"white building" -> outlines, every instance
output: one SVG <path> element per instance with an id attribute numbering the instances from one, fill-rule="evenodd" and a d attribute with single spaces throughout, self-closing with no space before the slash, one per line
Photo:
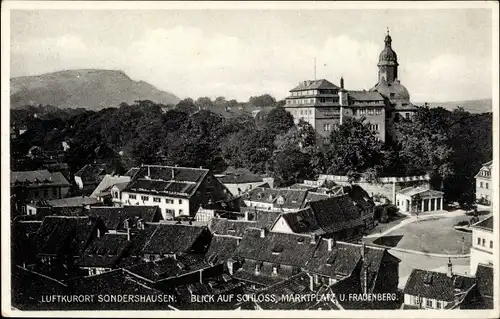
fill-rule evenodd
<path id="1" fill-rule="evenodd" d="M 200 206 L 207 204 L 230 199 L 230 191 L 214 177 L 208 169 L 150 165 L 145 165 L 140 167 L 129 184 L 121 192 L 121 204 L 128 205 L 159 206 L 164 219 L 168 220 L 181 216 L 194 216 Z"/>
<path id="2" fill-rule="evenodd" d="M 476 199 L 479 203 L 489 205 L 491 204 L 492 196 L 492 184 L 491 180 L 492 172 L 492 161 L 488 161 L 490 162 L 485 163 L 475 177 L 476 181 Z"/>
<path id="3" fill-rule="evenodd" d="M 470 253 L 470 268 L 471 274 L 475 274 L 479 263 L 488 264 L 493 264 L 493 259 L 495 240 L 493 230 L 493 216 L 489 216 L 489 217 L 483 220 L 478 222 L 471 226 L 472 230 L 472 245 Z"/>
<path id="4" fill-rule="evenodd" d="M 443 206 L 443 192 L 424 187 L 408 187 L 403 189 L 402 189 L 396 193 L 396 205 L 402 213 L 411 213 L 417 211 L 421 213 L 437 211 L 444 209 Z"/>

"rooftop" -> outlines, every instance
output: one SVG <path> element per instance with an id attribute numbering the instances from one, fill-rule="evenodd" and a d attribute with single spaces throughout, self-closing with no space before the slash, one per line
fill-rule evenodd
<path id="1" fill-rule="evenodd" d="M 106 174 L 98 185 L 94 190 L 90 196 L 93 197 L 101 196 L 106 195 L 103 193 L 109 193 L 111 188 L 115 185 L 121 185 L 122 189 L 130 182 L 131 177 L 129 176 L 115 176 L 108 174 Z"/>
<path id="2" fill-rule="evenodd" d="M 457 293 L 462 293 L 468 291 L 475 283 L 475 279 L 472 277 L 454 274 L 449 278 L 446 273 L 417 269 L 414 268 L 408 279 L 403 292 L 406 294 L 444 301 L 453 302 Z"/>
<path id="3" fill-rule="evenodd" d="M 127 240 L 127 234 L 111 234 L 107 233 L 102 236 L 94 239 L 88 247 L 84 251 L 77 261 L 76 264 L 81 267 L 106 267 L 111 268 L 116 265 L 130 244 L 130 241 Z"/>
<path id="4" fill-rule="evenodd" d="M 59 186 L 70 186 L 70 184 L 61 172 L 56 172 L 52 173 L 47 170 L 37 170 L 35 171 L 14 171 L 10 173 L 10 182 L 11 186 L 52 186 L 50 185 Z"/>
<path id="5" fill-rule="evenodd" d="M 310 80 L 304 81 L 299 83 L 299 85 L 292 89 L 290 92 L 297 91 L 309 90 L 318 89 L 340 89 L 339 87 L 325 79 L 321 79 L 319 80 Z"/>
<path id="6" fill-rule="evenodd" d="M 124 222 L 128 219 L 130 228 L 136 228 L 138 219 L 142 219 L 143 222 L 156 222 L 160 219 L 158 208 L 157 206 L 124 206 L 122 207 L 91 207 L 89 214 L 99 217 L 104 223 L 107 229 L 120 230 L 125 229 Z"/>
<path id="7" fill-rule="evenodd" d="M 87 164 L 80 169 L 80 170 L 75 173 L 75 176 L 77 176 L 81 178 L 83 183 L 88 183 L 99 182 L 100 178 L 107 173 L 107 169 L 105 164 Z"/>
<path id="8" fill-rule="evenodd" d="M 488 231 L 493 232 L 493 215 L 490 216 L 472 225 L 473 228 L 488 230 Z"/>

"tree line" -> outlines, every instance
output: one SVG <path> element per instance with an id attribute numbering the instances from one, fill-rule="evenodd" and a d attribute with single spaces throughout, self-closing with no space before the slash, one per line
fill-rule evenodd
<path id="1" fill-rule="evenodd" d="M 331 133 L 329 145 L 317 145 L 316 131 L 307 123 L 302 121 L 295 125 L 292 116 L 273 98 L 264 97 L 256 103 L 275 106 L 268 112 L 264 125 L 257 125 L 252 116 L 244 111 L 227 118 L 210 110 L 213 106 L 208 105 L 201 107 L 199 103 L 209 103 L 206 99 L 196 100 L 186 99 L 173 106 L 158 105 L 150 101 L 137 101 L 131 105 L 123 103 L 117 108 L 110 108 L 97 111 L 82 110 L 66 112 L 56 109 L 36 118 L 24 115 L 25 110 L 17 110 L 12 120 L 21 119 L 28 124 L 28 131 L 11 142 L 13 159 L 24 156 L 33 145 L 49 150 L 61 149 L 62 141 L 69 143 L 70 149 L 65 152 L 65 160 L 73 173 L 87 163 L 107 161 L 120 173 L 133 166 L 144 164 L 162 164 L 210 168 L 217 174 L 229 167 L 245 168 L 257 174 L 266 174 L 274 177 L 277 185 L 287 186 L 305 179 L 313 179 L 322 173 L 346 175 L 355 180 L 360 177 L 375 179 L 382 176 L 400 176 L 422 174 L 430 174 L 433 187 L 444 191 L 447 200 L 468 203 L 474 200 L 474 176 L 484 162 L 492 159 L 492 113 L 471 114 L 459 108 L 453 111 L 440 108 L 419 108 L 411 122 L 401 118 L 395 125 L 396 141 L 385 143 L 378 140 L 363 120 L 348 119 Z M 216 99 L 213 103 L 235 103 L 224 99 Z"/>

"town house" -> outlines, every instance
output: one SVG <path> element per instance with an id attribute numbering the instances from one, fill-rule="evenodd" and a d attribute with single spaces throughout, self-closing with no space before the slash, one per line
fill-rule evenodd
<path id="1" fill-rule="evenodd" d="M 227 188 L 216 179 L 208 169 L 165 166 L 149 165 L 144 165 L 139 168 L 128 185 L 121 191 L 121 200 L 123 205 L 137 205 L 148 206 L 152 205 L 160 207 L 161 213 L 164 220 L 170 220 L 182 216 L 195 216 L 200 206 L 207 204 L 229 199 L 231 196 Z"/>
<path id="2" fill-rule="evenodd" d="M 493 160 L 483 164 L 479 172 L 475 175 L 476 183 L 476 200 L 481 204 L 490 205 L 492 200 L 492 181 L 491 183 L 492 170 Z"/>
<path id="3" fill-rule="evenodd" d="M 470 250 L 470 270 L 471 274 L 475 274 L 478 264 L 482 263 L 485 264 L 493 264 L 494 257 L 494 253 L 495 237 L 493 230 L 493 217 L 492 215 L 476 223 L 471 226 L 472 232 L 472 246 Z"/>

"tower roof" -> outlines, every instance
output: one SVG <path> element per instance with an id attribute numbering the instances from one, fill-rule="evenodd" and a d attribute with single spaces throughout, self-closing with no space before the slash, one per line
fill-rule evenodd
<path id="1" fill-rule="evenodd" d="M 389 33 L 389 30 L 387 30 L 387 34 L 384 40 L 385 44 L 385 46 L 379 56 L 379 61 L 378 66 L 385 65 L 398 65 L 396 52 L 392 49 L 391 44 L 392 46 L 392 39 Z"/>

